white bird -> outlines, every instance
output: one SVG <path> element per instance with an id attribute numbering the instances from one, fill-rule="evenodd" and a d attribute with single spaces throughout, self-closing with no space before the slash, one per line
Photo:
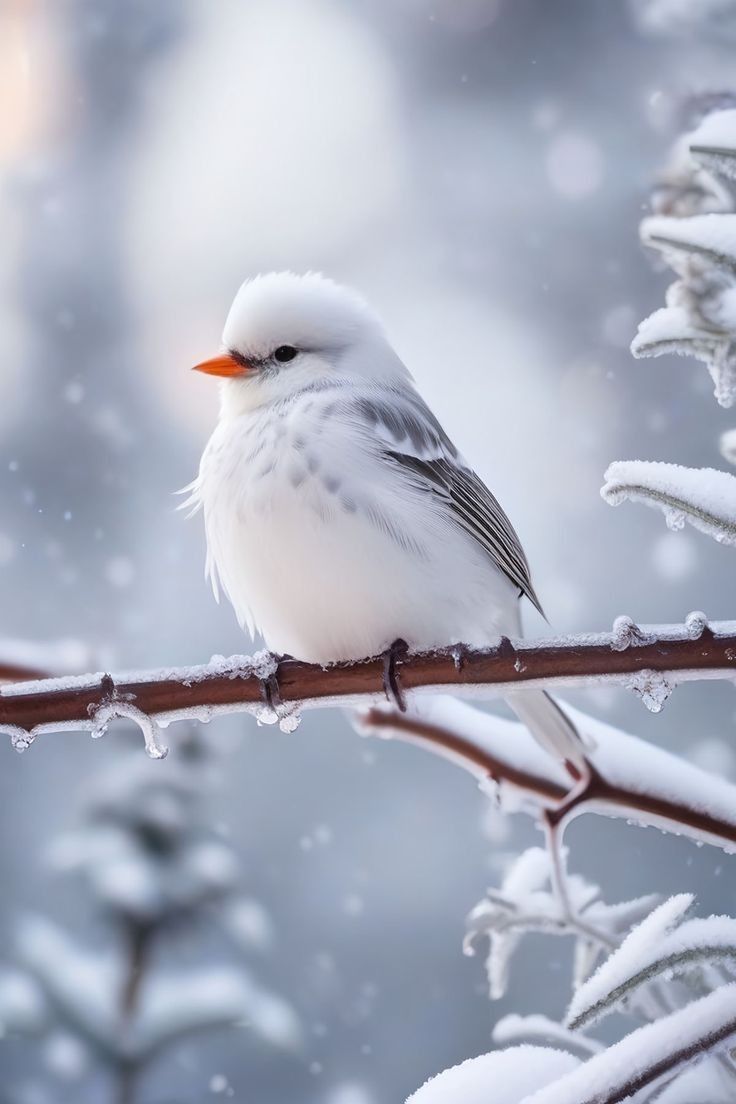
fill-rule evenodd
<path id="1" fill-rule="evenodd" d="M 520 636 L 519 599 L 524 595 L 541 611 L 520 541 L 499 503 L 462 457 L 416 389 L 412 378 L 389 342 L 376 315 L 357 294 L 317 274 L 270 273 L 242 284 L 224 325 L 221 354 L 195 367 L 222 380 L 220 419 L 204 451 L 188 504 L 203 508 L 207 543 L 207 570 L 217 598 L 221 584 L 243 626 L 259 631 L 272 651 L 321 664 L 383 654 L 400 640 L 414 652 L 453 645 L 488 646 L 502 636 Z M 540 742 L 560 758 L 582 765 L 582 744 L 573 724 L 545 692 L 528 690 L 508 696 L 511 706 Z"/>

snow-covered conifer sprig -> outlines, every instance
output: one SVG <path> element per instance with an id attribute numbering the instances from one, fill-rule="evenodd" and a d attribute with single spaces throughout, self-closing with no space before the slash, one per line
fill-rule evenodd
<path id="1" fill-rule="evenodd" d="M 157 767 L 133 750 L 116 759 L 112 771 L 94 777 L 86 795 L 78 827 L 56 838 L 48 852 L 49 865 L 58 875 L 78 879 L 102 917 L 111 922 L 111 939 L 106 951 L 92 951 L 47 916 L 26 916 L 18 922 L 11 950 L 14 966 L 0 969 L 0 1032 L 20 1032 L 46 1039 L 62 1028 L 86 1056 L 81 1078 L 92 1065 L 106 1067 L 119 1082 L 119 1099 L 132 1100 L 132 1087 L 150 1063 L 168 1048 L 200 1033 L 245 1027 L 264 1042 L 288 1050 L 298 1049 L 303 1038 L 300 1022 L 290 1003 L 258 982 L 239 961 L 202 966 L 193 961 L 175 971 L 157 961 L 156 952 L 163 936 L 179 925 L 222 922 L 242 946 L 253 946 L 254 919 L 257 937 L 268 933 L 268 920 L 258 903 L 241 896 L 237 856 L 230 844 L 207 821 L 201 799 L 213 781 L 213 763 L 206 745 L 191 730 L 178 743 L 171 760 Z"/>
<path id="2" fill-rule="evenodd" d="M 631 931 L 625 940 L 577 990 L 568 1009 L 567 1021 L 572 1030 L 588 1026 L 626 1005 L 643 987 L 661 977 L 670 982 L 675 976 L 696 975 L 705 988 L 712 988 L 736 972 L 736 920 L 726 916 L 713 916 L 682 921 L 693 900 L 690 894 L 680 894 L 663 903 Z"/>
<path id="3" fill-rule="evenodd" d="M 688 522 L 720 543 L 732 545 L 736 543 L 736 476 L 710 468 L 694 469 L 663 462 L 631 461 L 616 461 L 609 466 L 605 474 L 601 495 L 611 505 L 618 505 L 627 500 L 660 509 L 664 514 L 668 527 L 675 530 L 680 529 Z"/>
<path id="4" fill-rule="evenodd" d="M 446 1070 L 429 1080 L 409 1098 L 408 1104 L 556 1104 L 620 1104 L 629 1100 L 638 1104 L 656 1100 L 661 1104 L 724 1104 L 732 1099 L 733 1082 L 714 1088 L 711 1057 L 723 1055 L 736 1038 L 736 985 L 727 985 L 651 1023 L 635 1029 L 618 1042 L 582 1060 L 562 1047 L 521 1045 L 473 1058 Z M 685 1094 L 679 1092 L 678 1080 L 682 1079 Z"/>
<path id="5" fill-rule="evenodd" d="M 658 356 L 672 352 L 697 358 L 705 363 L 713 380 L 716 400 L 726 408 L 736 401 L 736 216 L 733 212 L 736 205 L 736 109 L 720 104 L 708 112 L 694 131 L 680 140 L 653 198 L 654 216 L 644 219 L 639 230 L 643 243 L 659 251 L 680 278 L 666 291 L 667 306 L 656 311 L 642 322 L 631 346 L 636 357 Z"/>

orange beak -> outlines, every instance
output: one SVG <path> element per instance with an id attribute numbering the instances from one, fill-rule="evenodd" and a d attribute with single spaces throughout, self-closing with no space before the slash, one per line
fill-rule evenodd
<path id="1" fill-rule="evenodd" d="M 193 370 L 215 376 L 226 378 L 244 377 L 252 369 L 246 364 L 237 360 L 231 354 L 221 354 L 193 366 Z"/>

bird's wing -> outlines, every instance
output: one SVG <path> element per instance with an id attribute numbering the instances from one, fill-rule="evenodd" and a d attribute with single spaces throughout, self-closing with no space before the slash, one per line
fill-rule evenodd
<path id="1" fill-rule="evenodd" d="M 534 605 L 545 616 L 531 581 L 529 565 L 516 532 L 500 504 L 477 475 L 466 463 L 418 393 L 404 390 L 389 390 L 379 393 L 352 398 L 353 416 L 367 426 L 374 440 L 378 440 L 387 459 L 396 464 L 414 485 L 433 495 L 454 521 L 480 545 L 492 561 Z"/>

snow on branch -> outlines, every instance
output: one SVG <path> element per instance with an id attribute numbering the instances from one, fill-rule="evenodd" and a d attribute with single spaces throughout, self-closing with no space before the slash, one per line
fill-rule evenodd
<path id="1" fill-rule="evenodd" d="M 736 213 L 736 190 L 736 111 L 727 97 L 724 103 L 705 101 L 700 105 L 704 115 L 698 127 L 678 142 L 653 198 L 654 215 L 643 220 L 639 233 L 644 244 L 659 251 L 678 276 L 665 295 L 667 304 L 642 322 L 631 347 L 635 357 L 654 357 L 671 352 L 692 356 L 704 362 L 713 380 L 716 400 L 726 408 L 736 401 Z"/>
<path id="2" fill-rule="evenodd" d="M 472 772 L 482 782 L 495 781 L 503 812 L 523 811 L 538 816 L 541 810 L 549 823 L 563 829 L 573 818 L 585 812 L 595 812 L 680 834 L 695 841 L 719 845 L 728 851 L 736 850 L 736 786 L 671 754 L 566 705 L 565 709 L 582 733 L 597 745 L 589 757 L 590 776 L 569 792 L 569 780 L 562 765 L 549 757 L 522 725 L 481 711 L 463 702 L 441 696 L 417 703 L 409 714 L 373 707 L 362 720 L 367 731 L 389 733 L 443 755 Z"/>
<path id="3" fill-rule="evenodd" d="M 569 707 L 570 714 L 593 745 L 587 776 L 572 787 L 566 768 L 543 752 L 523 725 L 501 719 L 435 693 L 441 688 L 484 696 L 534 686 L 609 681 L 634 691 L 651 711 L 659 711 L 678 681 L 705 678 L 733 679 L 736 672 L 736 622 L 708 623 L 703 614 L 690 614 L 683 625 L 637 626 L 627 617 L 618 618 L 612 632 L 531 642 L 502 639 L 496 647 L 482 650 L 453 649 L 405 656 L 397 661 L 396 677 L 403 691 L 435 690 L 434 696 L 412 695 L 409 714 L 385 709 L 383 661 L 380 656 L 355 663 L 324 667 L 268 656 L 215 658 L 207 665 L 142 672 L 119 676 L 101 675 L 68 677 L 0 686 L 0 732 L 9 733 L 16 749 L 23 750 L 40 732 L 87 729 L 97 736 L 115 716 L 140 718 L 158 728 L 183 718 L 204 721 L 222 713 L 247 712 L 263 723 L 278 723 L 291 732 L 303 707 L 352 706 L 364 710 L 361 724 L 369 730 L 394 734 L 452 759 L 482 778 L 496 780 L 506 805 L 544 815 L 551 829 L 560 829 L 579 812 L 591 810 L 632 819 L 730 849 L 736 845 L 736 787 Z M 148 751 L 159 756 L 162 750 L 147 740 Z"/>
<path id="4" fill-rule="evenodd" d="M 491 1100 L 500 1104 L 616 1104 L 634 1098 L 652 1100 L 651 1092 L 664 1084 L 700 1058 L 723 1051 L 736 1037 L 736 985 L 728 985 L 654 1022 L 638 1028 L 613 1045 L 582 1062 L 565 1050 L 523 1045 L 473 1058 L 444 1071 L 430 1080 L 408 1099 L 407 1104 L 483 1104 Z M 635 1095 L 648 1089 L 646 1098 Z"/>
<path id="5" fill-rule="evenodd" d="M 605 474 L 601 495 L 610 505 L 618 505 L 627 499 L 663 510 L 668 527 L 679 530 L 688 522 L 720 543 L 736 545 L 736 477 L 714 469 L 692 469 L 670 463 L 638 461 L 618 461 L 611 464 Z"/>
<path id="6" fill-rule="evenodd" d="M 732 981 L 736 970 L 736 920 L 727 916 L 714 916 L 682 920 L 694 901 L 691 894 L 679 894 L 663 903 L 632 929 L 623 942 L 589 978 L 575 991 L 567 1016 L 569 1027 L 576 1030 L 601 1019 L 630 1001 L 642 987 L 660 978 L 671 981 L 673 977 L 691 974 L 697 977 L 709 969 L 720 982 L 725 977 Z"/>
<path id="7" fill-rule="evenodd" d="M 673 1013 L 638 1029 L 524 1100 L 524 1104 L 616 1104 L 631 1098 L 642 1089 L 658 1086 L 703 1055 L 724 1049 L 736 1037 L 736 985 L 727 985 Z"/>
<path id="8" fill-rule="evenodd" d="M 379 656 L 353 663 L 320 666 L 258 653 L 254 656 L 215 657 L 206 665 L 128 673 L 117 676 L 97 674 L 0 685 L 0 731 L 8 734 L 21 751 L 40 733 L 61 730 L 88 730 L 98 736 L 116 715 L 147 718 L 163 729 L 171 722 L 186 719 L 204 722 L 221 713 L 250 712 L 260 723 L 278 723 L 287 732 L 296 728 L 302 707 L 357 706 L 384 700 L 384 658 Z M 489 697 L 531 687 L 610 682 L 634 691 L 651 711 L 658 711 L 677 682 L 709 678 L 733 679 L 736 675 L 736 622 L 708 622 L 702 613 L 690 614 L 684 624 L 639 627 L 626 617 L 618 618 L 611 632 L 530 641 L 501 638 L 497 646 L 485 649 L 450 648 L 433 652 L 411 654 L 396 661 L 396 679 L 403 692 L 443 689 Z M 149 737 L 148 745 L 157 755 L 161 751 Z"/>

